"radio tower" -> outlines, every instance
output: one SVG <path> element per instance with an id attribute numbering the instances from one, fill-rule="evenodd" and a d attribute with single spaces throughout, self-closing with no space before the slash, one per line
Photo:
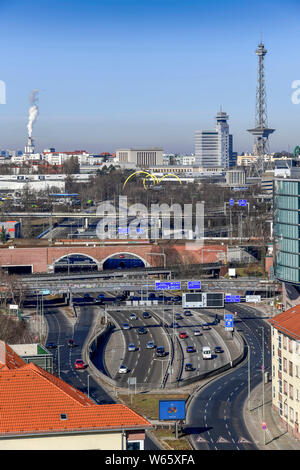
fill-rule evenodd
<path id="1" fill-rule="evenodd" d="M 264 45 L 261 40 L 258 46 L 257 50 L 255 51 L 258 57 L 258 81 L 256 95 L 256 105 L 255 128 L 247 130 L 254 136 L 254 154 L 258 156 L 255 166 L 258 174 L 261 175 L 266 167 L 264 160 L 265 153 L 266 154 L 270 155 L 269 143 L 268 139 L 270 134 L 272 134 L 275 130 L 268 127 L 267 118 L 267 111 L 266 94 L 264 64 L 264 57 L 267 53 L 267 51 L 264 47 Z"/>

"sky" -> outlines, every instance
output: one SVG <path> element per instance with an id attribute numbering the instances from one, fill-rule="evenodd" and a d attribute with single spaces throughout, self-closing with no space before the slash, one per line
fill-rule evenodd
<path id="1" fill-rule="evenodd" d="M 161 146 L 165 152 L 188 153 L 194 152 L 194 131 L 203 129 L 208 130 L 215 128 L 215 116 L 220 107 L 229 114 L 230 131 L 234 138 L 234 151 L 252 151 L 253 138 L 246 130 L 254 126 L 257 73 L 257 58 L 255 50 L 261 38 L 268 52 L 265 58 L 268 111 L 268 125 L 277 130 L 270 138 L 271 151 L 292 150 L 300 141 L 300 105 L 292 102 L 292 82 L 300 79 L 300 0 L 272 1 L 216 0 L 212 1 L 194 0 L 42 0 L 0 0 L 0 103 L 5 84 L 5 103 L 0 105 L 0 148 L 23 149 L 26 143 L 29 100 L 32 90 L 38 89 L 39 116 L 34 124 L 33 133 L 37 151 L 54 146 L 57 151 L 84 149 L 91 152 L 114 152 L 118 148 L 145 146 Z"/>

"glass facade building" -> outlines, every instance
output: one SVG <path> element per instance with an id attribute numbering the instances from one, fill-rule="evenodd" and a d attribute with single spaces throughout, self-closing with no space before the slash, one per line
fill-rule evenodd
<path id="1" fill-rule="evenodd" d="M 274 186 L 273 190 L 274 200 L 274 227 L 275 249 L 275 276 L 281 281 L 300 285 L 300 180 L 290 179 L 281 179 L 279 178 L 274 180 Z"/>

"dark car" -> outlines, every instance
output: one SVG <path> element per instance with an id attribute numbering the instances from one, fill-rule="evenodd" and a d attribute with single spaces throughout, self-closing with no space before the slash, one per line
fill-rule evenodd
<path id="1" fill-rule="evenodd" d="M 186 316 L 192 316 L 192 315 L 191 311 L 187 310 L 184 312 L 185 317 Z"/>
<path id="2" fill-rule="evenodd" d="M 151 314 L 150 316 L 149 312 L 143 312 L 143 318 L 146 319 L 151 318 Z"/>
<path id="3" fill-rule="evenodd" d="M 156 349 L 156 356 L 159 357 L 164 357 L 165 355 L 165 350 L 163 346 L 158 346 Z"/>
<path id="4" fill-rule="evenodd" d="M 195 350 L 194 346 L 189 346 L 186 348 L 186 352 L 188 353 L 192 353 L 196 351 Z"/>
<path id="5" fill-rule="evenodd" d="M 139 327 L 137 332 L 139 333 L 137 334 L 143 334 L 147 333 L 147 330 L 143 327 Z"/>
<path id="6" fill-rule="evenodd" d="M 50 342 L 46 344 L 46 348 L 49 349 L 55 349 L 57 347 L 55 343 L 51 342 Z"/>
<path id="7" fill-rule="evenodd" d="M 224 352 L 222 348 L 220 346 L 216 346 L 214 350 L 215 353 L 220 353 Z"/>
<path id="8" fill-rule="evenodd" d="M 69 339 L 67 342 L 68 347 L 74 347 L 75 345 L 75 343 L 73 339 Z"/>
<path id="9" fill-rule="evenodd" d="M 169 326 L 172 328 L 179 328 L 180 327 L 178 323 L 179 322 L 174 322 Z"/>
<path id="10" fill-rule="evenodd" d="M 176 320 L 182 320 L 183 318 L 181 314 L 177 313 L 178 314 L 174 314 L 176 315 L 174 316 Z"/>
<path id="11" fill-rule="evenodd" d="M 194 369 L 192 364 L 190 363 L 186 363 L 185 366 L 185 371 L 193 371 Z"/>

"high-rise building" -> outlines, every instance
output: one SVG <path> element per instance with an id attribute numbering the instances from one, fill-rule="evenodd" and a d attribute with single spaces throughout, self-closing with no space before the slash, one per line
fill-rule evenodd
<path id="1" fill-rule="evenodd" d="M 233 164 L 232 152 L 233 140 L 232 136 L 229 132 L 229 126 L 227 121 L 229 117 L 226 113 L 221 110 L 217 113 L 216 120 L 217 122 L 215 131 L 195 131 L 195 164 L 200 166 L 209 168 L 212 167 L 220 167 L 227 168 Z"/>

